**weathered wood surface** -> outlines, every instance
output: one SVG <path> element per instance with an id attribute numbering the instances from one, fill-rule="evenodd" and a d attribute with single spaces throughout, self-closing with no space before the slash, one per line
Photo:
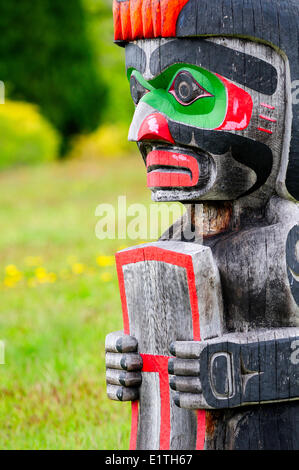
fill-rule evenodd
<path id="1" fill-rule="evenodd" d="M 118 333 L 107 340 L 107 382 L 110 399 L 133 400 L 132 448 L 215 449 L 299 449 L 299 421 L 297 344 L 299 335 L 299 161 L 298 157 L 299 127 L 298 101 L 292 91 L 299 78 L 299 4 L 297 0 L 200 0 L 114 0 L 115 39 L 126 48 L 126 64 L 133 100 L 136 107 L 128 138 L 137 143 L 147 169 L 147 183 L 154 201 L 180 201 L 188 205 L 186 215 L 163 235 L 160 242 L 117 254 L 126 337 Z M 195 289 L 191 289 L 186 267 L 173 260 L 192 258 Z M 159 255 L 159 250 L 174 254 L 171 262 Z M 194 327 L 194 305 L 197 309 L 199 332 Z M 153 356 L 160 357 L 161 363 L 151 361 Z M 168 400 L 162 400 L 161 389 Z M 202 211 L 196 210 L 202 202 Z"/>

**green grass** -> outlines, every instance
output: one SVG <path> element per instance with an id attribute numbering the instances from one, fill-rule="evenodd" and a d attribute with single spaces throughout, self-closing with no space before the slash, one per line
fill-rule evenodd
<path id="1" fill-rule="evenodd" d="M 112 255 L 123 245 L 136 244 L 136 241 L 98 240 L 95 235 L 95 210 L 97 205 L 104 202 L 116 204 L 118 195 L 126 195 L 129 202 L 150 203 L 150 195 L 146 187 L 145 169 L 139 156 L 131 159 L 96 162 L 71 161 L 4 172 L 0 174 L 1 196 L 0 200 L 1 218 L 0 245 L 0 338 L 6 345 L 5 364 L 0 366 L 0 449 L 127 449 L 130 429 L 130 404 L 115 403 L 107 399 L 105 390 L 104 341 L 107 333 L 122 328 L 121 307 L 115 270 L 114 266 L 100 267 L 96 260 L 99 255 Z"/>

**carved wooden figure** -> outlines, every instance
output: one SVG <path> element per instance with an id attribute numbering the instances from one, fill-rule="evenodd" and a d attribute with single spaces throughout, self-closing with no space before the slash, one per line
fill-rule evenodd
<path id="1" fill-rule="evenodd" d="M 114 400 L 132 401 L 132 424 L 131 449 L 299 449 L 299 210 L 299 125 L 298 102 L 291 89 L 299 78 L 299 0 L 114 0 L 115 41 L 125 47 L 127 74 L 136 108 L 128 138 L 137 142 L 147 170 L 147 183 L 154 201 L 180 201 L 186 205 L 186 214 L 157 242 L 122 251 L 116 255 L 125 331 L 109 334 L 106 342 L 108 396 Z M 185 234 L 188 226 L 192 227 L 193 239 Z"/>

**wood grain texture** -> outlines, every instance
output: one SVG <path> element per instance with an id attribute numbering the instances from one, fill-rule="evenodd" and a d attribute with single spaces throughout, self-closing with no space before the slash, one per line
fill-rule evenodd
<path id="1" fill-rule="evenodd" d="M 192 449 L 202 447 L 209 449 L 299 449 L 299 209 L 296 203 L 299 199 L 299 115 L 293 91 L 299 77 L 299 0 L 165 0 L 114 0 L 115 37 L 126 49 L 126 65 L 131 81 L 131 92 L 136 108 L 129 133 L 129 140 L 137 142 L 147 170 L 147 181 L 154 201 L 180 201 L 186 205 L 186 214 L 163 234 L 159 242 L 138 247 L 116 254 L 124 318 L 124 330 L 128 337 L 120 342 L 116 334 L 107 339 L 107 372 L 108 394 L 112 399 L 124 399 L 138 393 L 135 386 L 129 392 L 124 384 L 123 368 L 143 366 L 139 402 L 133 402 L 133 444 L 139 449 Z"/>

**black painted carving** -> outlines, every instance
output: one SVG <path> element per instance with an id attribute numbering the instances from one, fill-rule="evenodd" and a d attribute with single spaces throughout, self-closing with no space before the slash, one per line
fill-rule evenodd
<path id="1" fill-rule="evenodd" d="M 296 349 L 299 337 L 294 337 L 267 341 L 263 341 L 246 344 L 238 344 L 233 342 L 209 344 L 202 352 L 200 358 L 200 375 L 203 397 L 209 407 L 216 408 L 231 408 L 246 404 L 285 400 L 289 400 L 299 396 L 299 366 L 296 354 Z"/>
<path id="2" fill-rule="evenodd" d="M 175 40 L 162 46 L 153 52 L 150 61 L 150 69 L 152 74 L 156 76 L 168 67 L 173 64 L 173 56 L 178 63 L 186 63 L 191 64 L 208 69 L 240 84 L 248 87 L 258 92 L 269 95 L 275 93 L 277 86 L 277 73 L 275 69 L 271 64 L 252 56 L 202 39 L 197 38 L 195 39 L 185 39 Z M 167 54 L 159 50 L 167 47 Z M 159 58 L 167 58 L 162 63 Z M 218 60 L 221 56 L 221 61 Z"/>

